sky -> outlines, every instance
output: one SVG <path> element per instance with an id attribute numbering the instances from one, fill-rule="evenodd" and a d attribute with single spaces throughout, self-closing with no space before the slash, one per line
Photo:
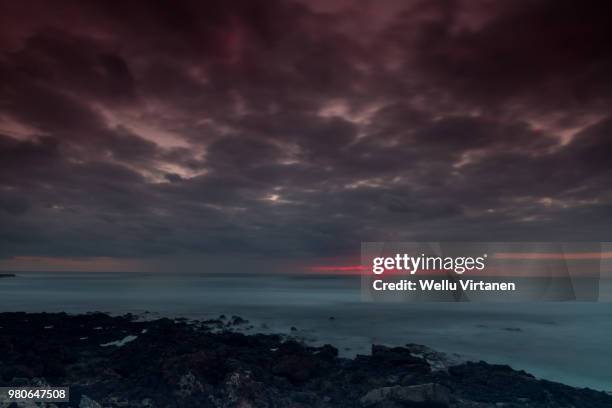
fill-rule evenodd
<path id="1" fill-rule="evenodd" d="M 609 2 L 555 0 L 475 1 L 340 1 L 220 0 L 198 1 L 0 1 L 0 270 L 114 270 L 241 271 L 298 269 L 311 264 L 343 263 L 358 258 L 361 241 L 609 241 L 612 222 L 612 31 Z"/>

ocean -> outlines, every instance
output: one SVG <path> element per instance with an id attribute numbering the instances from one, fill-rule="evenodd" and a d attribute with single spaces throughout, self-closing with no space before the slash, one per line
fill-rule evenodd
<path id="1" fill-rule="evenodd" d="M 422 344 L 461 358 L 509 365 L 516 369 L 522 369 L 538 377 L 579 387 L 612 391 L 612 342 L 612 303 L 564 302 L 470 303 L 374 303 L 361 301 L 360 277 L 340 276 L 162 274 L 128 273 L 45 273 L 21 272 L 17 277 L 0 279 L 0 311 L 55 312 L 81 313 L 100 311 L 115 314 L 133 313 L 151 317 L 180 317 L 202 319 L 238 315 L 249 320 L 254 327 L 247 332 L 282 333 L 297 336 L 314 345 L 329 343 L 339 348 L 341 355 L 348 357 L 369 353 L 372 344 L 399 345 L 410 343 Z"/>

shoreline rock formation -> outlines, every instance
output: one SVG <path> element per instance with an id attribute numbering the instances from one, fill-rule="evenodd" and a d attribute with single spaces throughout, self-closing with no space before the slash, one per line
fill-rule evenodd
<path id="1" fill-rule="evenodd" d="M 608 408 L 612 406 L 612 397 L 604 392 L 576 388 L 535 378 L 526 372 L 514 370 L 508 366 L 474 362 L 446 365 L 440 363 L 427 347 L 411 344 L 401 347 L 372 346 L 371 355 L 359 355 L 353 359 L 339 358 L 337 349 L 330 345 L 310 347 L 283 335 L 242 334 L 233 330 L 234 326 L 246 324 L 244 319 L 236 317 L 194 322 L 177 319 L 139 320 L 133 315 L 115 317 L 100 313 L 69 315 L 62 313 L 0 313 L 0 386 L 18 386 L 45 385 L 70 387 L 70 402 L 38 405 L 50 407 L 242 407 L 263 407 L 478 408 Z M 12 403 L 11 407 L 26 406 Z"/>

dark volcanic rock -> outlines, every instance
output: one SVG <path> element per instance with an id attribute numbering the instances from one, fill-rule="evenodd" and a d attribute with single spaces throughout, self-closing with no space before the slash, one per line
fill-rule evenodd
<path id="1" fill-rule="evenodd" d="M 239 316 L 232 316 L 230 324 L 233 325 L 238 325 L 247 324 L 248 322 L 248 320 L 246 320 Z"/>
<path id="2" fill-rule="evenodd" d="M 366 406 L 375 405 L 387 402 L 396 402 L 404 405 L 409 404 L 443 408 L 448 406 L 451 400 L 449 391 L 446 387 L 433 383 L 408 386 L 396 386 L 379 388 L 370 391 L 360 400 L 362 404 Z"/>
<path id="3" fill-rule="evenodd" d="M 603 392 L 597 392 L 587 389 L 578 389 L 561 384 L 544 380 L 538 380 L 531 375 L 523 371 L 516 371 L 505 365 L 493 365 L 482 362 L 475 363 L 471 362 L 449 368 L 449 377 L 442 381 L 453 388 L 457 396 L 483 402 L 495 401 L 510 404 L 517 401 L 522 402 L 523 406 L 599 408 L 609 406 L 611 396 Z"/>
<path id="4" fill-rule="evenodd" d="M 381 407 L 516 408 L 520 407 L 543 408 L 612 408 L 612 397 L 604 393 L 538 380 L 526 373 L 503 366 L 480 363 L 467 363 L 440 369 L 431 361 L 431 352 L 421 346 L 393 347 L 373 346 L 371 355 L 359 356 L 352 360 L 338 358 L 338 350 L 332 346 L 310 347 L 278 335 L 247 335 L 226 330 L 223 318 L 200 322 L 164 319 L 138 322 L 133 316 L 113 317 L 99 313 L 83 315 L 3 313 L 0 318 L 0 386 L 21 386 L 41 384 L 70 386 L 71 392 L 70 403 L 56 403 L 58 407 L 321 407 Z M 244 325 L 244 319 L 232 315 L 230 325 Z"/>

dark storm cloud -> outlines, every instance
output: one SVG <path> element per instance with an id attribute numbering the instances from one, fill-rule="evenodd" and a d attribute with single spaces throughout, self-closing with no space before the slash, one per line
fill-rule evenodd
<path id="1" fill-rule="evenodd" d="M 483 2 L 384 2 L 376 9 L 359 8 L 361 3 L 328 3 L 240 0 L 201 2 L 4 2 L 0 7 L 0 256 L 78 256 L 147 257 L 229 253 L 274 256 L 333 256 L 356 252 L 360 241 L 427 239 L 607 240 L 612 194 L 609 186 L 612 121 L 609 116 L 612 62 L 612 31 L 606 21 L 608 3 L 567 1 Z"/>
<path id="2" fill-rule="evenodd" d="M 612 69 L 612 34 L 606 16 L 611 11 L 609 3 L 604 1 L 579 2 L 571 0 L 554 1 L 546 0 L 516 2 L 472 2 L 472 16 L 464 12 L 469 4 L 454 1 L 438 2 L 436 11 L 430 3 L 421 13 L 428 17 L 418 20 L 410 13 L 389 26 L 386 36 L 391 48 L 400 49 L 412 48 L 411 60 L 437 86 L 460 94 L 464 103 L 493 104 L 488 108 L 499 108 L 503 105 L 529 103 L 526 109 L 550 111 L 564 109 L 587 110 L 608 108 L 612 92 L 612 83 L 607 73 Z M 418 7 L 413 14 L 418 14 Z"/>

